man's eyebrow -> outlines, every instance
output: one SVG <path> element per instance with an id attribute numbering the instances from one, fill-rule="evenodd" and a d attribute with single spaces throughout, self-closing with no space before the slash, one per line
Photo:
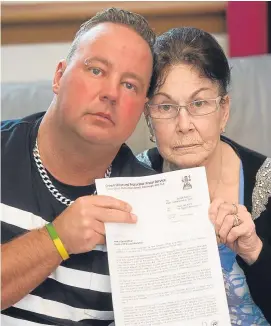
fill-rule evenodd
<path id="1" fill-rule="evenodd" d="M 131 78 L 137 80 L 140 84 L 143 89 L 145 87 L 145 83 L 144 81 L 138 74 L 130 72 L 126 72 L 128 73 L 124 73 L 123 76 L 125 78 Z"/>
<path id="2" fill-rule="evenodd" d="M 84 60 L 84 64 L 87 66 L 91 63 L 99 61 L 97 62 L 100 62 L 109 67 L 113 66 L 112 65 L 107 59 L 101 57 L 95 56 L 93 57 L 89 57 Z"/>

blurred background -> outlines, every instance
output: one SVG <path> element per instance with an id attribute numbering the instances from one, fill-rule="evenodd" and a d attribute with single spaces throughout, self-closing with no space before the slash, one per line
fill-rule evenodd
<path id="1" fill-rule="evenodd" d="M 270 51 L 270 34 L 268 39 L 268 11 L 270 7 L 270 3 L 262 1 L 243 2 L 243 1 L 159 1 L 102 1 L 98 2 L 92 1 L 75 1 L 63 2 L 53 1 L 47 2 L 43 1 L 19 2 L 2 1 L 2 81 L 25 81 L 47 79 L 52 78 L 56 64 L 60 58 L 65 57 L 72 40 L 81 23 L 88 19 L 98 11 L 111 6 L 119 7 L 140 13 L 146 17 L 157 34 L 161 33 L 173 27 L 184 26 L 192 26 L 201 28 L 213 34 L 218 40 L 229 57 L 263 54 Z"/>
<path id="2" fill-rule="evenodd" d="M 159 34 L 173 27 L 186 26 L 195 26 L 213 34 L 221 45 L 229 59 L 232 70 L 232 115 L 226 131 L 228 136 L 242 144 L 271 156 L 271 110 L 269 97 L 271 88 L 271 2 L 263 1 L 99 1 L 33 1 L 29 2 L 19 1 L 1 1 L 1 71 L 1 89 L 2 119 L 22 117 L 34 112 L 46 110 L 53 96 L 51 85 L 54 72 L 59 59 L 65 58 L 74 36 L 81 24 L 102 9 L 114 6 L 136 12 L 145 16 L 156 33 Z M 144 121 L 141 121 L 135 133 L 128 142 L 134 151 L 138 152 L 153 145 L 149 141 L 148 131 Z"/>

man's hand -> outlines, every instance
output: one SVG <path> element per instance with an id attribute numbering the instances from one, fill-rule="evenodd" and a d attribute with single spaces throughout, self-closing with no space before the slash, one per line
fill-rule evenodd
<path id="1" fill-rule="evenodd" d="M 132 208 L 129 204 L 109 196 L 99 196 L 87 196 L 78 198 L 77 200 L 57 217 L 53 223 L 61 240 L 69 254 L 76 254 L 90 251 L 98 244 L 105 244 L 105 222 L 126 223 L 135 223 L 137 219 L 135 215 L 131 213 Z"/>

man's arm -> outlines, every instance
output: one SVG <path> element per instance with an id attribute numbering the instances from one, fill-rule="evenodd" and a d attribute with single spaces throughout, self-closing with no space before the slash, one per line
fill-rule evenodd
<path id="1" fill-rule="evenodd" d="M 34 230 L 7 243 L 1 246 L 1 252 L 2 256 L 1 261 L 1 309 L 4 310 L 20 300 L 29 293 L 47 278 L 57 267 L 61 263 L 62 259 L 48 234 L 47 230 L 44 228 L 38 230 Z"/>
<path id="2" fill-rule="evenodd" d="M 2 245 L 2 292 L 1 299 L 2 309 L 6 309 L 23 298 L 47 278 L 57 267 L 61 263 L 62 259 L 48 233 L 44 227 L 43 229 L 33 230 L 22 236 Z M 74 203 L 63 211 L 53 222 L 54 226 L 68 253 L 73 254 L 84 253 L 92 250 L 96 245 L 105 243 L 105 231 L 104 222 L 125 223 L 136 223 L 135 217 L 131 212 L 131 208 L 128 204 L 114 198 L 103 196 L 86 196 L 77 199 Z"/>

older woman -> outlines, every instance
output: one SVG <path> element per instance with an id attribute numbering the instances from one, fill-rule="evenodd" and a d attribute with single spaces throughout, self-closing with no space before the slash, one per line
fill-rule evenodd
<path id="1" fill-rule="evenodd" d="M 177 28 L 169 31 L 158 37 L 155 48 L 157 59 L 150 91 L 150 100 L 146 107 L 146 117 L 152 140 L 156 141 L 157 147 L 140 154 L 139 158 L 159 172 L 202 166 L 206 168 L 211 203 L 209 213 L 217 234 L 220 255 L 232 325 L 269 325 L 271 318 L 271 159 L 245 148 L 221 135 L 225 129 L 229 115 L 229 97 L 227 90 L 230 80 L 230 69 L 223 50 L 211 35 L 195 28 Z"/>

